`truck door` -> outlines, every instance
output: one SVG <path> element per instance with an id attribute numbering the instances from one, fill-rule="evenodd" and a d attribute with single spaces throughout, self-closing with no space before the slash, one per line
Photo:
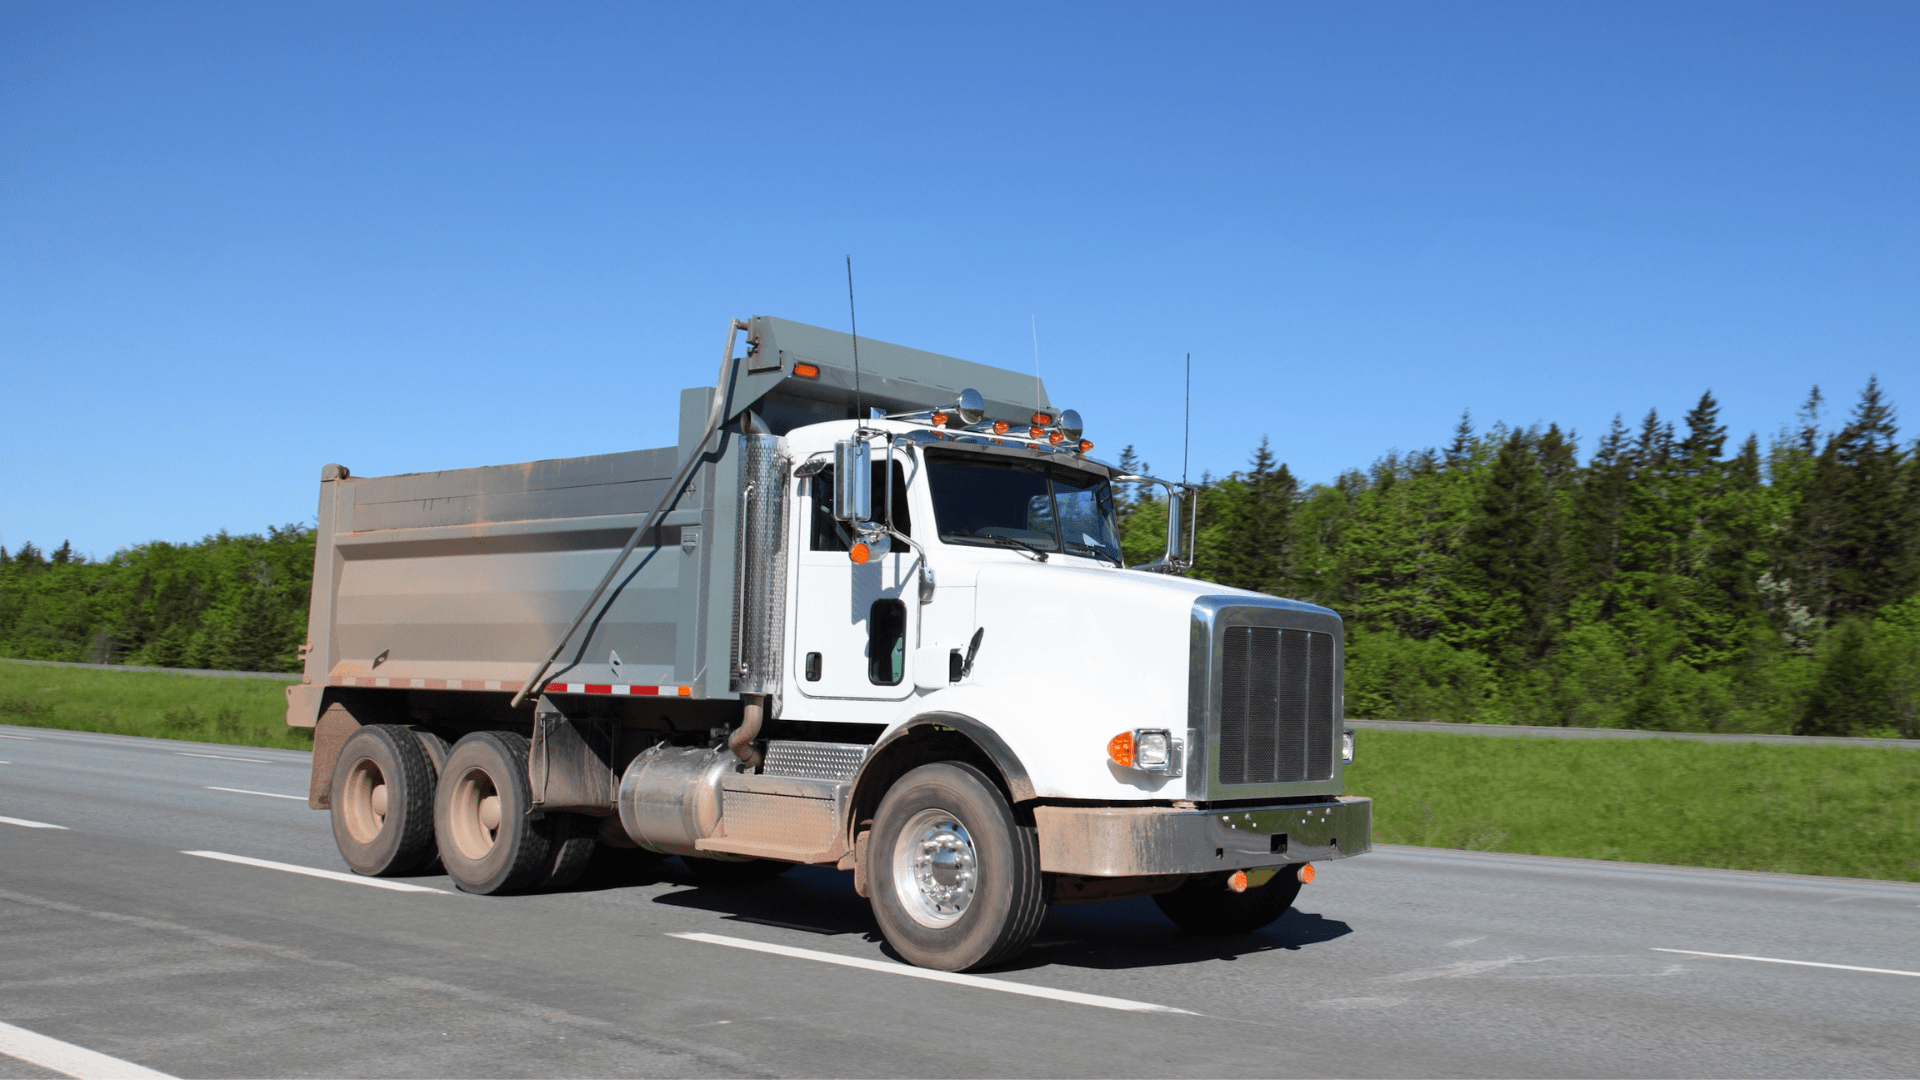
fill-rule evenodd
<path id="1" fill-rule="evenodd" d="M 833 470 L 830 466 L 802 483 L 805 538 L 798 553 L 793 669 L 801 692 L 809 697 L 900 701 L 914 692 L 911 664 L 918 614 L 917 555 L 896 540 L 890 552 L 857 566 L 849 559 L 852 531 L 832 515 Z M 896 456 L 891 477 L 894 526 L 901 532 L 913 535 L 907 504 L 904 462 Z M 880 513 L 887 488 L 886 461 L 872 462 L 875 514 Z"/>

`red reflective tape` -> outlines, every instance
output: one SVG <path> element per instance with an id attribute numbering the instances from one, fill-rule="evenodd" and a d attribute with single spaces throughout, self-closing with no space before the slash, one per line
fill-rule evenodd
<path id="1" fill-rule="evenodd" d="M 590 694 L 609 694 L 613 693 L 613 686 L 606 684 L 585 684 L 583 688 L 582 692 Z"/>
<path id="2" fill-rule="evenodd" d="M 646 695 L 658 695 L 660 691 L 659 686 L 643 686 L 637 685 L 630 688 L 630 693 Z"/>

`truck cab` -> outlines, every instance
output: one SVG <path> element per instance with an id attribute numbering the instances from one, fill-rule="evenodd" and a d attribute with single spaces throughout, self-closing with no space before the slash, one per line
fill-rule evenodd
<path id="1" fill-rule="evenodd" d="M 1341 794 L 1352 741 L 1342 722 L 1343 623 L 1333 610 L 1183 577 L 1190 491 L 1098 461 L 1079 415 L 1054 408 L 1037 378 L 762 316 L 732 323 L 717 386 L 683 393 L 680 446 L 666 451 L 370 480 L 359 490 L 342 466 L 324 474 L 307 675 L 289 694 L 289 723 L 317 727 L 311 804 L 331 810 L 347 862 L 362 873 L 413 873 L 436 857 L 464 890 L 506 893 L 558 885 L 599 844 L 681 859 L 709 879 L 742 879 L 808 863 L 850 870 L 888 940 L 909 962 L 955 971 L 994 965 L 1026 948 L 1049 905 L 1147 895 L 1191 933 L 1247 933 L 1283 914 L 1318 862 L 1369 851 L 1371 801 Z M 1126 567 L 1116 520 L 1115 484 L 1159 483 L 1169 517 L 1167 551 L 1146 566 Z"/>

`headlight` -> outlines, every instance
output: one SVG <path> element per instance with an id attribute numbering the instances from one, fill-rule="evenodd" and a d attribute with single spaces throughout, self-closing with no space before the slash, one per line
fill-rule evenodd
<path id="1" fill-rule="evenodd" d="M 1352 729 L 1343 730 L 1342 750 L 1342 758 L 1343 764 L 1351 764 L 1354 760 L 1354 733 Z"/>
<path id="2" fill-rule="evenodd" d="M 1174 739 L 1170 731 L 1163 729 L 1136 729 L 1115 735 L 1107 745 L 1108 757 L 1113 763 L 1122 767 L 1172 776 L 1181 776 L 1181 762 L 1182 744 Z"/>

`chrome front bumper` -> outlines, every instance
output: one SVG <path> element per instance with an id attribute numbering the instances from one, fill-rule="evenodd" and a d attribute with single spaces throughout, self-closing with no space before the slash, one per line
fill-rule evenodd
<path id="1" fill-rule="evenodd" d="M 1186 810 L 1162 807 L 1035 806 L 1042 869 L 1047 872 L 1106 877 L 1188 873 L 1254 868 L 1348 857 L 1371 850 L 1371 798 L 1342 796 L 1311 804 L 1208 810 Z"/>

